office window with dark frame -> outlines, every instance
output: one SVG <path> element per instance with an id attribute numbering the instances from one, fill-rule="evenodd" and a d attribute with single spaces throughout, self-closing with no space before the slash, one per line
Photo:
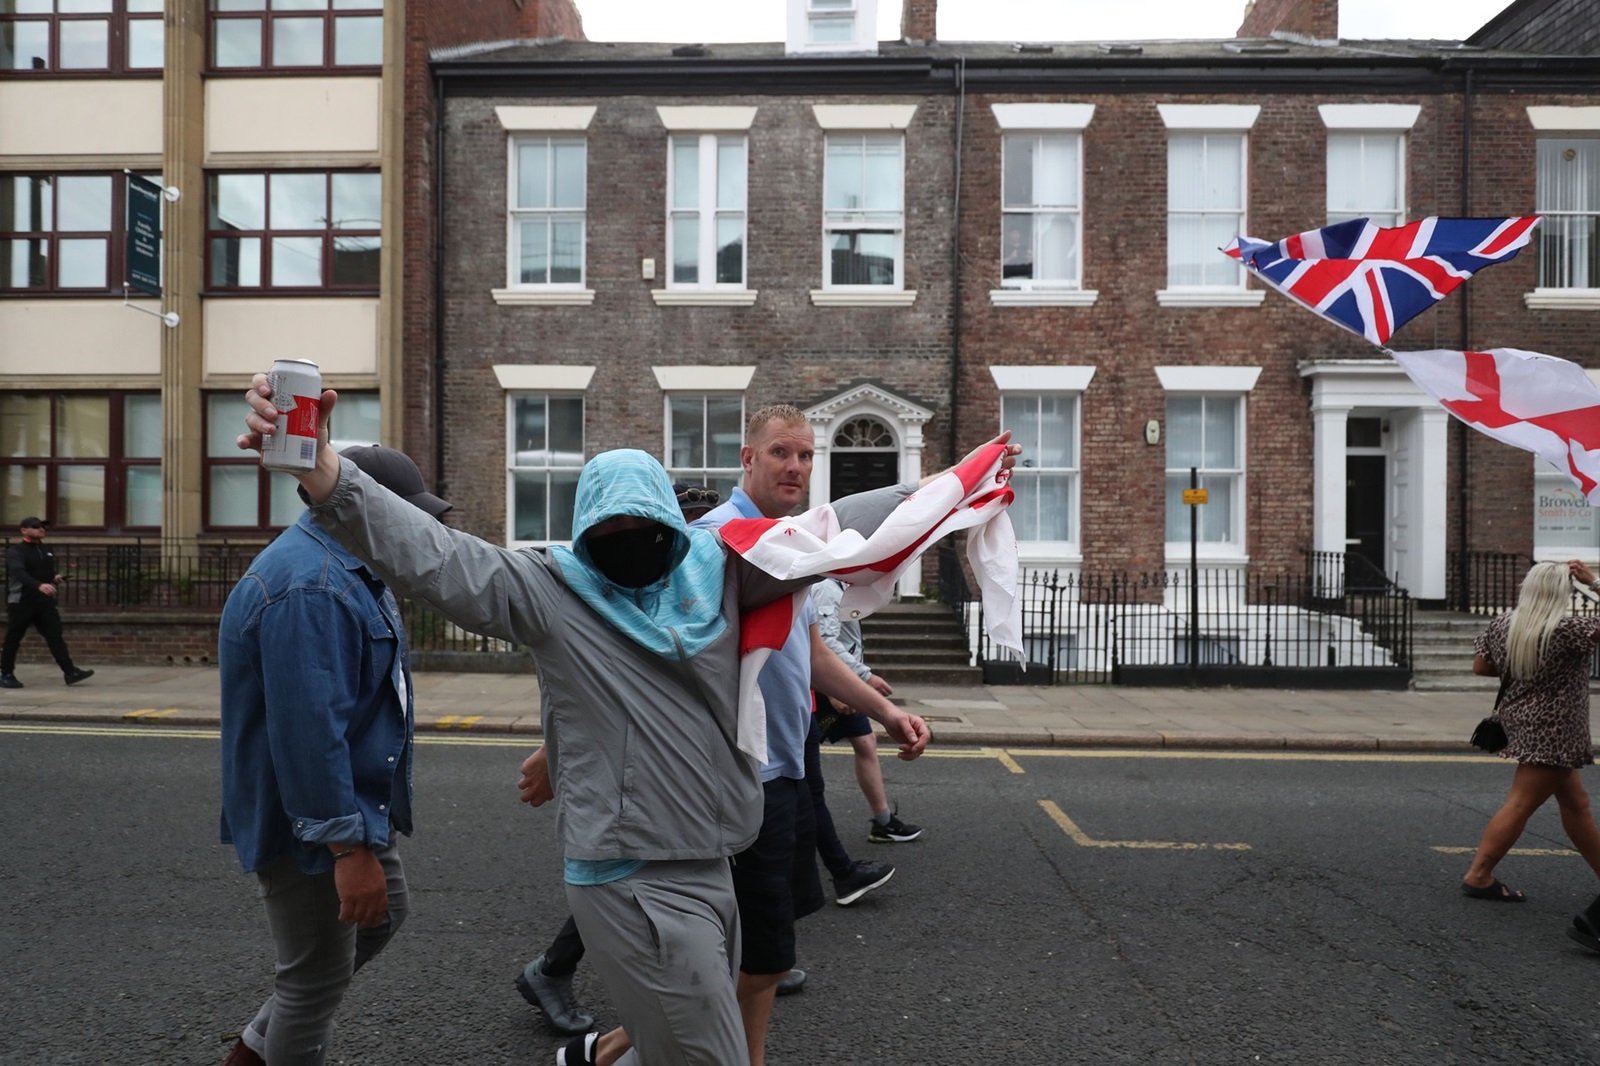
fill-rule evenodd
<path id="1" fill-rule="evenodd" d="M 42 516 L 56 529 L 92 532 L 147 532 L 159 529 L 161 521 L 161 451 L 163 428 L 159 393 L 132 391 L 13 392 L 0 392 L 0 514 L 0 526 L 11 529 L 26 515 Z"/>
<path id="2" fill-rule="evenodd" d="M 210 0 L 209 68 L 212 72 L 303 73 L 308 70 L 371 73 L 381 68 L 383 60 L 383 0 Z"/>
<path id="3" fill-rule="evenodd" d="M 0 295 L 70 294 L 75 296 L 121 294 L 125 267 L 126 178 L 122 173 L 0 173 Z"/>
<path id="4" fill-rule="evenodd" d="M 162 0 L 5 0 L 0 3 L 0 77 L 38 75 L 161 75 L 164 61 L 164 25 Z"/>
<path id="5" fill-rule="evenodd" d="M 381 242 L 381 174 L 374 171 L 324 171 L 214 172 L 208 176 L 207 276 L 210 291 L 311 290 L 372 294 L 378 292 Z"/>

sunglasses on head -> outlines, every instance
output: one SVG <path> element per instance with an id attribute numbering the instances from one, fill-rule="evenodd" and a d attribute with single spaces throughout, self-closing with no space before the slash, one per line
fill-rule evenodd
<path id="1" fill-rule="evenodd" d="M 692 504 L 701 503 L 716 504 L 721 499 L 716 489 L 696 487 L 688 487 L 677 494 L 677 499 L 680 504 Z"/>

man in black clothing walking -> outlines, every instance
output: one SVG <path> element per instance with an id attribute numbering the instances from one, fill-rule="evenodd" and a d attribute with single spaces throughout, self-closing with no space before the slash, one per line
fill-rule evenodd
<path id="1" fill-rule="evenodd" d="M 62 636 L 62 627 L 56 599 L 60 576 L 56 571 L 54 553 L 44 546 L 45 522 L 31 515 L 20 522 L 21 543 L 9 545 L 6 550 L 7 590 L 7 632 L 0 653 L 0 688 L 23 688 L 13 673 L 18 649 L 25 631 L 31 624 L 43 636 L 69 686 L 91 677 L 95 671 L 79 669 L 74 665 Z"/>

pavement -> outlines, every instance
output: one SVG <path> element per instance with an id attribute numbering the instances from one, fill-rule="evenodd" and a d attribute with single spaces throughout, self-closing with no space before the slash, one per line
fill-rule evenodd
<path id="1" fill-rule="evenodd" d="M 935 745 L 1340 751 L 1419 751 L 1472 753 L 1466 739 L 1493 703 L 1493 692 L 1145 688 L 1103 685 L 896 687 L 893 700 L 927 720 Z M 123 724 L 151 727 L 216 726 L 219 715 L 218 675 L 215 666 L 97 666 L 94 678 L 67 688 L 52 665 L 20 664 L 16 675 L 26 688 L 0 691 L 0 721 Z M 532 673 L 505 674 L 425 672 L 414 675 L 418 730 L 540 735 L 538 684 Z"/>

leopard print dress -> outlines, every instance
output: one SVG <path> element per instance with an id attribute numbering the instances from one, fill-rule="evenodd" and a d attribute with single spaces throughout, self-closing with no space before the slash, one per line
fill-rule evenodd
<path id="1" fill-rule="evenodd" d="M 1562 619 L 1551 635 L 1536 673 L 1526 679 L 1514 678 L 1508 686 L 1498 712 L 1509 742 L 1499 755 L 1522 762 L 1574 769 L 1594 762 L 1589 715 L 1589 670 L 1596 620 L 1571 616 Z M 1494 618 L 1484 633 L 1475 640 L 1474 650 L 1499 671 L 1505 670 L 1510 613 Z"/>

